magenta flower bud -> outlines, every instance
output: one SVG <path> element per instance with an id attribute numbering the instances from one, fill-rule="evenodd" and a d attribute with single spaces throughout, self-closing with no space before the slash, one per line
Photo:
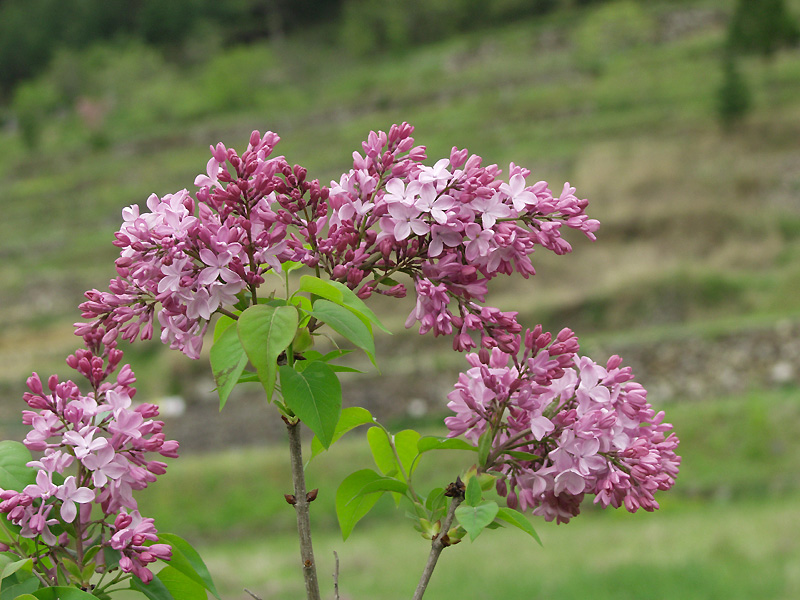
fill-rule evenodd
<path id="1" fill-rule="evenodd" d="M 152 473 L 156 475 L 161 475 L 166 474 L 167 464 L 159 461 L 150 461 L 147 465 L 147 469 Z"/>
<path id="2" fill-rule="evenodd" d="M 32 393 L 41 395 L 43 393 L 43 389 L 41 381 L 37 373 L 35 372 L 26 380 L 26 384 Z"/>
<path id="3" fill-rule="evenodd" d="M 159 559 L 167 561 L 171 559 L 171 546 L 167 544 L 158 543 L 152 545 L 148 547 L 148 551 L 153 555 Z"/>
<path id="4" fill-rule="evenodd" d="M 161 447 L 158 453 L 167 458 L 177 458 L 178 456 L 179 443 L 174 440 L 167 440 Z"/>
<path id="5" fill-rule="evenodd" d="M 345 278 L 347 275 L 347 268 L 343 265 L 337 265 L 333 268 L 331 278 L 334 280 L 339 280 Z"/>
<path id="6" fill-rule="evenodd" d="M 148 419 L 157 416 L 159 413 L 159 408 L 157 405 L 150 403 L 144 403 L 139 405 L 135 409 L 135 411 L 141 414 L 143 418 Z"/>
<path id="7" fill-rule="evenodd" d="M 451 150 L 450 157 L 450 163 L 453 168 L 458 168 L 462 166 L 466 160 L 468 153 L 467 149 L 458 150 L 454 145 Z"/>
<path id="8" fill-rule="evenodd" d="M 356 294 L 360 299 L 364 300 L 369 298 L 373 294 L 372 282 L 368 282 L 358 290 Z"/>
<path id="9" fill-rule="evenodd" d="M 488 365 L 490 361 L 490 355 L 489 351 L 485 348 L 481 348 L 478 353 L 479 358 L 480 362 L 484 365 Z"/>
<path id="10" fill-rule="evenodd" d="M 49 388 L 51 392 L 55 392 L 58 384 L 58 376 L 54 374 L 55 375 L 51 375 L 48 379 L 48 388 Z"/>

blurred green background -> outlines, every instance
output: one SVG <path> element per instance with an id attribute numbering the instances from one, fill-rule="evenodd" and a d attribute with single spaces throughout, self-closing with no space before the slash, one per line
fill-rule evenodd
<path id="1" fill-rule="evenodd" d="M 567 180 L 590 200 L 589 214 L 603 223 L 595 243 L 572 237 L 575 252 L 564 257 L 535 254 L 536 278 L 495 282 L 492 302 L 552 331 L 570 325 L 597 361 L 619 352 L 682 437 L 683 472 L 655 515 L 592 510 L 563 527 L 535 521 L 545 545 L 541 548 L 516 531 L 491 531 L 445 552 L 428 593 L 431 598 L 800 598 L 800 191 L 800 0 L 656 0 L 335 0 L 3 0 L 0 11 L 0 426 L 4 437 L 20 439 L 23 382 L 30 372 L 68 374 L 63 358 L 77 346 L 71 330 L 84 289 L 103 288 L 113 273 L 113 236 L 125 206 L 191 186 L 217 140 L 242 149 L 253 129 L 277 131 L 283 138 L 278 151 L 325 183 L 345 171 L 368 131 L 410 121 L 433 162 L 456 144 L 504 167 L 513 160 L 558 191 Z M 292 533 L 293 513 L 281 496 L 289 491 L 288 460 L 274 412 L 246 390 L 218 415 L 207 365 L 144 343 L 127 353 L 139 377 L 140 398 L 187 409 L 167 419 L 167 432 L 181 441 L 185 454 L 142 499 L 142 512 L 201 547 L 225 598 L 247 598 L 245 587 L 266 598 L 296 598 L 303 594 Z M 321 582 L 332 597 L 333 549 L 340 555 L 342 598 L 410 598 L 428 548 L 391 503 L 380 504 L 345 544 L 336 533 L 332 491 L 346 474 L 371 463 L 358 433 L 309 465 L 309 485 L 323 490 L 313 510 Z M 384 374 L 345 379 L 346 402 L 362 402 L 397 429 L 409 425 L 442 435 L 445 397 L 464 361 L 443 342 L 401 330 L 412 301 L 380 302 L 381 315 L 397 334 L 377 341 Z M 467 466 L 457 452 L 423 472 L 422 481 L 441 486 Z"/>

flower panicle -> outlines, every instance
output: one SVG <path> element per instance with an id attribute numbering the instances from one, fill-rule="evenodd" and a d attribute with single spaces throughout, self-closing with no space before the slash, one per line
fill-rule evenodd
<path id="1" fill-rule="evenodd" d="M 20 527 L 22 538 L 39 539 L 47 545 L 55 561 L 60 552 L 66 552 L 70 541 L 66 526 L 70 524 L 81 545 L 99 538 L 101 543 L 121 552 L 120 568 L 147 583 L 154 577 L 146 565 L 157 559 L 169 560 L 170 546 L 159 542 L 152 519 L 142 519 L 133 493 L 146 487 L 166 471 L 166 463 L 152 458 L 153 454 L 171 458 L 177 457 L 178 442 L 164 438 L 163 422 L 153 419 L 159 412 L 155 404 L 133 404 L 135 376 L 129 365 L 120 366 L 123 356 L 113 341 L 104 348 L 97 338 L 103 333 L 94 329 L 88 337 L 86 346 L 67 357 L 67 364 L 88 382 L 91 391 L 84 394 L 76 383 L 51 376 L 44 383 L 36 372 L 28 378 L 24 400 L 31 410 L 23 411 L 23 423 L 31 428 L 23 442 L 28 449 L 42 454 L 39 459 L 28 462 L 27 466 L 36 470 L 35 482 L 19 490 L 0 490 L 0 510 L 9 521 Z M 92 520 L 92 505 L 99 507 L 102 518 Z M 116 380 L 108 380 L 118 370 Z"/>

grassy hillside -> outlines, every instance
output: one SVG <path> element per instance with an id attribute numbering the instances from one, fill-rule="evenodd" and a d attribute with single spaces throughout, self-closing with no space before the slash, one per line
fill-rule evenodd
<path id="1" fill-rule="evenodd" d="M 600 26 L 606 17 L 594 10 L 575 10 L 456 37 L 396 54 L 354 59 L 329 46 L 330 31 L 308 31 L 271 46 L 256 45 L 224 51 L 192 67 L 180 68 L 144 47 L 119 45 L 64 56 L 37 83 L 42 94 L 68 88 L 90 108 L 42 113 L 40 148 L 26 151 L 18 131 L 0 133 L 0 173 L 5 181 L 0 231 L 0 378 L 15 391 L 30 369 L 56 368 L 74 344 L 70 326 L 83 290 L 107 283 L 115 253 L 110 243 L 122 207 L 191 185 L 195 174 L 204 170 L 208 144 L 221 140 L 242 147 L 251 129 L 272 129 L 282 134 L 281 151 L 325 182 L 349 167 L 349 156 L 368 132 L 404 119 L 417 125 L 417 140 L 428 146 L 431 159 L 447 154 L 451 145 L 467 146 L 490 162 L 525 164 L 557 189 L 568 180 L 591 202 L 590 213 L 604 223 L 595 245 L 575 238 L 575 254 L 566 257 L 536 256 L 539 274 L 532 282 L 497 282 L 495 301 L 553 329 L 570 322 L 581 334 L 715 319 L 796 314 L 800 279 L 800 213 L 797 136 L 800 131 L 800 53 L 784 50 L 770 63 L 748 58 L 741 64 L 754 98 L 754 111 L 735 133 L 722 135 L 715 118 L 715 94 L 721 79 L 720 56 L 729 2 L 642 3 L 632 16 L 622 10 L 622 26 L 645 32 L 624 43 Z M 586 37 L 603 51 L 587 50 Z M 519 303 L 520 292 L 530 296 L 530 303 Z"/>

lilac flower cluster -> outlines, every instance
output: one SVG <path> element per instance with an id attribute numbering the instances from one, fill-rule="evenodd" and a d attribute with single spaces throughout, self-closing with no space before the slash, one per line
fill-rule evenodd
<path id="1" fill-rule="evenodd" d="M 159 408 L 152 404 L 133 405 L 135 376 L 129 365 L 122 366 L 113 382 L 107 380 L 117 369 L 124 354 L 112 345 L 103 348 L 98 337 L 87 336 L 87 348 L 78 349 L 66 362 L 88 381 L 92 389 L 85 395 L 73 381 L 61 381 L 53 374 L 44 385 L 37 373 L 28 378 L 24 400 L 31 409 L 23 411 L 23 422 L 31 428 L 23 443 L 29 450 L 42 453 L 42 457 L 27 464 L 37 470 L 36 481 L 22 490 L 0 490 L 0 511 L 21 528 L 21 537 L 42 541 L 47 547 L 54 582 L 59 561 L 70 542 L 68 531 L 74 531 L 75 546 L 84 550 L 97 542 L 121 552 L 119 564 L 122 571 L 132 573 L 146 583 L 154 578 L 147 565 L 158 559 L 169 560 L 172 551 L 167 544 L 152 544 L 158 540 L 152 519 L 141 518 L 133 493 L 146 487 L 166 471 L 166 464 L 149 456 L 154 453 L 171 458 L 177 457 L 178 442 L 164 439 L 161 421 L 154 420 Z M 93 504 L 99 508 L 93 515 Z"/>
<path id="2" fill-rule="evenodd" d="M 622 367 L 619 356 L 612 356 L 604 367 L 585 357 L 578 356 L 578 341 L 569 329 L 562 330 L 554 340 L 539 327 L 516 337 L 523 347 L 521 356 L 496 349 L 466 356 L 472 368 L 461 374 L 447 406 L 457 414 L 444 420 L 452 436 L 462 435 L 477 446 L 482 435 L 489 435 L 492 443 L 485 467 L 499 474 L 497 489 L 512 508 L 533 508 L 533 513 L 563 524 L 578 514 L 585 494 L 595 494 L 595 502 L 603 506 L 624 507 L 632 513 L 641 507 L 649 512 L 659 507 L 653 493 L 671 488 L 681 462 L 674 452 L 679 442 L 670 425 L 663 422 L 664 412 L 656 413 L 646 401 L 646 389 L 633 381 L 630 367 Z"/>
<path id="3" fill-rule="evenodd" d="M 560 233 L 564 224 L 593 238 L 599 223 L 585 216 L 587 201 L 578 199 L 569 184 L 555 197 L 543 180 L 527 186 L 528 170 L 511 164 L 506 182 L 495 164 L 484 168 L 480 157 L 455 148 L 431 167 L 424 165 L 425 147 L 414 146 L 413 127 L 404 123 L 384 132 L 371 132 L 360 153 L 355 151 L 353 168 L 328 188 L 308 179 L 306 170 L 272 154 L 278 135 L 253 133 L 242 156 L 220 144 L 213 148 L 206 172 L 194 180 L 199 189 L 193 197 L 185 190 L 161 198 L 150 196 L 146 212 L 133 205 L 123 211 L 124 222 L 114 242 L 122 251 L 116 262 L 117 274 L 108 292 L 89 291 L 81 313 L 89 322 L 75 325 L 80 336 L 102 327 L 106 341 L 152 337 L 156 315 L 161 328 L 162 341 L 194 358 L 199 357 L 203 335 L 213 312 L 224 312 L 240 302 L 254 303 L 266 272 L 280 272 L 282 263 L 295 260 L 350 287 L 363 299 L 374 293 L 403 297 L 407 288 L 393 278 L 400 274 L 412 278 L 418 300 L 406 324 L 420 323 L 420 332 L 454 336 L 453 348 L 464 351 L 478 346 L 473 337 L 480 337 L 482 347 L 510 350 L 514 335 L 520 331 L 515 315 L 484 305 L 488 281 L 499 274 L 519 273 L 525 277 L 535 273 L 530 256 L 538 245 L 562 255 L 572 249 Z"/>

